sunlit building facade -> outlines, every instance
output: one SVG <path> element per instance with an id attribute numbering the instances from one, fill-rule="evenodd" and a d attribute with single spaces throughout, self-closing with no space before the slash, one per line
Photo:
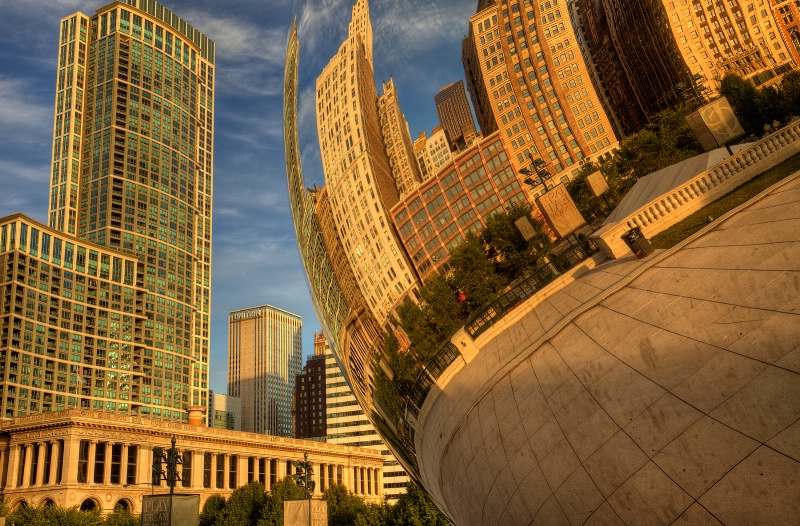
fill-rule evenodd
<path id="1" fill-rule="evenodd" d="M 394 500 L 404 493 L 408 480 L 408 475 L 386 446 L 383 440 L 365 414 L 345 380 L 341 369 L 333 355 L 326 336 L 322 333 L 315 333 L 315 353 L 320 352 L 324 357 L 325 376 L 327 443 L 373 449 L 381 452 L 384 458 L 383 477 L 383 494 L 387 500 Z"/>
<path id="2" fill-rule="evenodd" d="M 302 355 L 301 318 L 297 315 L 270 305 L 264 305 L 231 312 L 228 319 L 228 394 L 241 399 L 242 407 L 241 427 L 242 431 L 283 436 L 292 436 L 291 408 L 295 377 L 301 370 Z"/>
<path id="3" fill-rule="evenodd" d="M 419 275 L 424 279 L 433 271 L 442 267 L 446 262 L 450 251 L 462 241 L 468 232 L 479 233 L 486 225 L 486 219 L 495 213 L 502 212 L 509 206 L 516 203 L 531 203 L 511 165 L 497 132 L 477 145 L 464 151 L 447 167 L 421 185 L 391 209 L 392 219 Z"/>
<path id="4" fill-rule="evenodd" d="M 477 134 L 475 124 L 466 94 L 463 81 L 459 80 L 440 89 L 434 98 L 439 120 L 447 138 L 451 151 L 460 151 L 471 145 Z"/>
<path id="5" fill-rule="evenodd" d="M 423 181 L 435 175 L 452 160 L 452 155 L 442 126 L 435 126 L 432 132 L 432 134 L 429 138 L 424 131 L 419 133 L 418 139 L 414 141 L 415 154 L 421 172 L 421 176 Z"/>
<path id="6" fill-rule="evenodd" d="M 396 88 L 392 78 L 387 82 L 383 82 L 383 92 L 378 99 L 378 112 L 383 140 L 397 191 L 401 196 L 407 193 L 420 183 L 421 179 L 420 169 L 415 156 L 408 125 L 400 108 Z"/>
<path id="7" fill-rule="evenodd" d="M 186 421 L 189 408 L 207 405 L 211 255 L 211 213 L 213 154 L 214 42 L 153 0 L 130 0 L 101 7 L 92 17 L 78 12 L 61 19 L 54 117 L 48 227 L 18 214 L 2 219 L 3 296 L 0 365 L 6 372 L 0 386 L 15 399 L 4 404 L 6 417 L 78 407 L 174 421 Z"/>
<path id="8" fill-rule="evenodd" d="M 707 81 L 709 90 L 716 91 L 725 73 L 734 73 L 759 87 L 778 83 L 783 74 L 795 67 L 791 53 L 784 40 L 771 5 L 763 0 L 741 2 L 737 0 L 724 0 L 713 2 L 708 1 L 683 4 L 676 1 L 663 1 L 672 32 L 685 62 L 691 73 L 700 75 Z"/>
<path id="9" fill-rule="evenodd" d="M 317 127 L 324 174 L 333 216 L 341 242 L 368 306 L 379 323 L 383 322 L 392 308 L 417 282 L 391 228 L 387 210 L 397 202 L 399 196 L 381 134 L 372 64 L 372 33 L 367 0 L 360 0 L 355 3 L 347 38 L 319 76 L 316 83 Z"/>
<path id="10" fill-rule="evenodd" d="M 581 55 L 565 3 L 512 0 L 502 3 L 480 1 L 476 15 L 470 18 L 468 32 L 464 42 L 463 60 L 469 88 L 483 129 L 485 122 L 490 128 L 492 119 L 499 130 L 515 172 L 528 167 L 534 159 L 541 158 L 550 173 L 556 180 L 576 174 L 583 159 L 604 156 L 617 146 L 618 139 L 590 79 L 589 72 Z"/>
<path id="11" fill-rule="evenodd" d="M 796 67 L 800 64 L 800 5 L 793 1 L 787 0 L 770 0 L 772 10 L 784 41 Z"/>

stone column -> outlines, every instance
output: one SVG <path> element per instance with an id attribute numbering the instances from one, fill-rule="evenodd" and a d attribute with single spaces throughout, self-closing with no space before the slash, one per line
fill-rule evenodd
<path id="1" fill-rule="evenodd" d="M 50 441 L 51 446 L 51 450 L 50 465 L 48 476 L 48 485 L 55 485 L 57 477 L 57 469 L 60 453 L 60 442 L 57 440 Z"/>
<path id="2" fill-rule="evenodd" d="M 89 446 L 89 450 L 87 472 L 87 484 L 94 484 L 95 463 L 96 459 L 96 450 L 98 442 L 97 440 L 91 440 Z"/>
<path id="3" fill-rule="evenodd" d="M 137 447 L 137 482 L 143 484 L 150 482 L 152 482 L 152 461 L 153 459 L 152 446 L 142 444 Z"/>
<path id="4" fill-rule="evenodd" d="M 123 485 L 127 484 L 128 457 L 129 449 L 130 444 L 124 443 L 121 447 L 120 475 L 120 484 Z"/>
<path id="5" fill-rule="evenodd" d="M 223 489 L 230 489 L 230 483 L 229 485 L 230 477 L 230 464 L 231 456 L 228 452 L 222 455 L 224 459 L 223 464 Z"/>
<path id="6" fill-rule="evenodd" d="M 7 481 L 7 486 L 10 488 L 18 487 L 19 483 L 18 476 L 20 456 L 20 445 L 10 445 L 9 460 L 9 467 Z"/>
<path id="7" fill-rule="evenodd" d="M 43 486 L 44 482 L 45 460 L 47 452 L 47 442 L 39 442 L 38 445 L 37 468 L 36 473 L 35 486 L 39 487 Z"/>
<path id="8" fill-rule="evenodd" d="M 30 480 L 32 465 L 33 445 L 34 444 L 30 443 L 25 445 L 25 457 L 23 471 L 23 476 L 22 480 L 21 487 L 30 487 Z"/>
<path id="9" fill-rule="evenodd" d="M 216 486 L 216 482 L 217 460 L 217 453 L 211 453 L 210 480 L 210 489 L 218 489 Z"/>
<path id="10" fill-rule="evenodd" d="M 326 488 L 326 484 L 327 480 L 326 475 L 326 464 L 320 462 L 319 467 L 319 471 L 317 477 L 317 484 L 318 492 L 323 492 Z"/>
<path id="11" fill-rule="evenodd" d="M 359 494 L 360 487 L 358 483 L 358 479 L 359 471 L 357 467 L 354 466 L 348 469 L 352 472 L 352 490 L 354 494 Z"/>
<path id="12" fill-rule="evenodd" d="M 384 496 L 383 486 L 384 487 L 383 473 L 383 469 L 381 468 L 376 469 L 377 475 L 378 487 L 377 494 L 382 497 Z"/>
<path id="13" fill-rule="evenodd" d="M 204 456 L 204 452 L 196 451 L 192 451 L 192 461 L 191 480 L 190 487 L 193 489 L 202 489 L 203 485 Z"/>
<path id="14" fill-rule="evenodd" d="M 64 447 L 62 455 L 61 466 L 62 483 L 73 483 L 77 482 L 78 464 L 80 445 L 80 441 L 79 437 L 66 437 L 64 440 Z"/>
<path id="15" fill-rule="evenodd" d="M 237 464 L 236 483 L 237 487 L 241 487 L 247 485 L 248 467 L 248 456 L 238 455 L 237 458 Z"/>
<path id="16" fill-rule="evenodd" d="M 286 459 L 276 459 L 276 477 L 277 481 L 281 480 L 287 475 L 286 468 Z"/>
<path id="17" fill-rule="evenodd" d="M 8 472 L 5 468 L 5 463 L 7 455 L 7 450 L 4 446 L 0 451 L 0 487 L 5 487 L 8 483 Z"/>
<path id="18" fill-rule="evenodd" d="M 105 442 L 105 454 L 104 467 L 103 484 L 110 484 L 111 470 L 111 461 L 113 448 L 113 444 L 110 442 Z"/>

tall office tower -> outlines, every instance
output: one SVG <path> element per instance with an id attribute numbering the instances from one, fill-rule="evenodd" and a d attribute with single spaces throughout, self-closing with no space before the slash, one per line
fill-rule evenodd
<path id="1" fill-rule="evenodd" d="M 326 421 L 326 376 L 325 359 L 321 349 L 315 344 L 315 354 L 308 357 L 305 367 L 295 378 L 295 382 L 292 400 L 292 434 L 294 438 L 324 441 L 327 432 Z"/>
<path id="2" fill-rule="evenodd" d="M 470 90 L 485 86 L 485 92 L 471 92 L 473 100 L 479 100 L 478 107 L 491 107 L 515 172 L 528 167 L 532 159 L 540 157 L 555 180 L 565 181 L 579 170 L 578 162 L 586 157 L 601 156 L 611 151 L 617 143 L 611 124 L 591 83 L 588 71 L 580 53 L 566 7 L 563 3 L 533 2 L 526 0 L 510 0 L 501 4 L 483 0 L 479 2 L 477 14 L 472 17 L 464 46 L 464 64 Z"/>
<path id="3" fill-rule="evenodd" d="M 387 211 L 399 198 L 381 136 L 372 64 L 371 29 L 367 0 L 356 0 L 347 38 L 316 80 L 317 125 L 323 168 L 334 220 L 350 264 L 360 289 L 376 319 L 382 324 L 390 310 L 416 283 L 410 266 L 391 227 Z"/>
<path id="4" fill-rule="evenodd" d="M 389 500 L 394 500 L 404 493 L 409 476 L 388 449 L 376 430 L 366 417 L 358 402 L 345 381 L 341 370 L 332 353 L 331 348 L 324 333 L 315 333 L 315 355 L 319 352 L 324 356 L 325 376 L 327 443 L 363 447 L 380 450 L 384 457 L 383 478 L 383 486 L 385 497 Z"/>
<path id="5" fill-rule="evenodd" d="M 420 132 L 418 138 L 414 143 L 415 154 L 420 168 L 422 179 L 424 181 L 431 177 L 436 176 L 440 170 L 451 162 L 452 156 L 446 137 L 444 130 L 441 126 L 437 126 L 433 129 L 431 137 L 427 137 L 425 132 Z"/>
<path id="6" fill-rule="evenodd" d="M 661 11 L 665 10 L 675 39 L 685 62 L 693 74 L 698 74 L 709 80 L 709 89 L 718 90 L 720 81 L 726 73 L 731 72 L 750 81 L 757 87 L 778 83 L 783 75 L 794 67 L 791 54 L 782 37 L 773 12 L 768 2 L 758 1 L 740 2 L 736 0 L 718 0 L 714 2 L 698 2 L 686 4 L 661 0 Z"/>
<path id="7" fill-rule="evenodd" d="M 292 436 L 291 407 L 295 376 L 300 372 L 302 358 L 301 319 L 298 315 L 267 305 L 230 312 L 228 322 L 228 395 L 242 399 L 242 431 L 283 436 Z"/>
<path id="8" fill-rule="evenodd" d="M 10 216 L 4 227 L 10 240 L 16 235 L 25 237 L 25 254 L 12 258 L 20 242 L 7 244 L 7 262 L 38 283 L 38 292 L 16 288 L 31 303 L 17 313 L 22 318 L 2 322 L 25 329 L 21 349 L 6 351 L 6 360 L 37 363 L 31 379 L 23 368 L 9 383 L 6 391 L 22 393 L 10 415 L 76 406 L 177 421 L 186 420 L 188 408 L 207 404 L 208 332 L 210 299 L 212 136 L 214 72 L 214 43 L 156 2 L 131 0 L 102 6 L 93 17 L 78 12 L 61 20 L 56 87 L 48 228 L 26 218 Z M 2 340 L 1 347 L 16 349 L 13 340 Z M 40 380 L 43 359 L 48 373 Z"/>
<path id="9" fill-rule="evenodd" d="M 407 122 L 400 108 L 395 86 L 392 78 L 387 82 L 383 82 L 383 93 L 378 99 L 378 111 L 383 139 L 396 187 L 401 196 L 409 192 L 421 182 L 421 175 L 414 151 Z"/>
<path id="10" fill-rule="evenodd" d="M 442 88 L 435 96 L 435 103 L 440 122 L 445 132 L 451 151 L 460 151 L 470 146 L 477 134 L 469 103 L 467 99 L 463 81 L 459 80 Z"/>
<path id="11" fill-rule="evenodd" d="M 785 0 L 769 0 L 775 19 L 787 48 L 791 55 L 795 65 L 800 67 L 800 6 L 795 2 L 789 2 Z"/>

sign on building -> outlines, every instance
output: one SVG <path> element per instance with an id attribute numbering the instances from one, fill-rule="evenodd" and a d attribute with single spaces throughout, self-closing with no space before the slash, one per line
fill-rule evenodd
<path id="1" fill-rule="evenodd" d="M 328 522 L 327 517 L 327 502 L 322 500 L 317 500 L 309 499 L 307 500 L 284 501 L 284 526 L 327 526 Z"/>
<path id="2" fill-rule="evenodd" d="M 541 211 L 551 229 L 560 237 L 565 237 L 586 223 L 568 192 L 565 185 L 560 184 L 536 199 L 536 204 Z"/>
<path id="3" fill-rule="evenodd" d="M 191 495 L 179 494 L 172 495 L 172 504 L 171 525 L 170 524 L 170 494 L 164 495 L 144 495 L 142 505 L 141 526 L 198 526 L 199 522 L 199 510 L 200 496 L 196 494 Z"/>

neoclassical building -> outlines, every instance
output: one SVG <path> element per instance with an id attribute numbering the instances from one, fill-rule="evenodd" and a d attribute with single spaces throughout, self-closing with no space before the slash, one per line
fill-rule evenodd
<path id="1" fill-rule="evenodd" d="M 305 452 L 313 466 L 317 497 L 333 483 L 341 483 L 370 502 L 383 501 L 383 456 L 375 450 L 213 428 L 197 425 L 155 421 L 139 417 L 75 409 L 0 420 L 0 484 L 5 501 L 10 507 L 55 505 L 109 511 L 119 505 L 139 514 L 143 495 L 168 492 L 169 488 L 163 480 L 154 482 L 152 475 L 154 447 L 169 448 L 173 435 L 183 461 L 179 468 L 180 478 L 175 490 L 176 494 L 199 494 L 201 507 L 209 496 L 215 494 L 228 495 L 236 488 L 258 480 L 268 489 L 293 471 L 291 461 L 302 460 Z"/>

